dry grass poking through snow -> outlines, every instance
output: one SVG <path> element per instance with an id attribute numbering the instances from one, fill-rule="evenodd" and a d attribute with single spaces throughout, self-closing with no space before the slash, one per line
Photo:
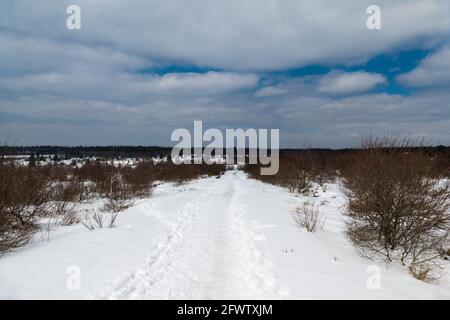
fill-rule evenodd
<path id="1" fill-rule="evenodd" d="M 305 202 L 297 207 L 295 213 L 294 218 L 296 222 L 300 227 L 305 229 L 309 232 L 313 233 L 317 231 L 321 231 L 323 228 L 325 220 L 324 219 L 323 214 L 321 210 L 320 205 L 315 205 L 309 202 Z"/>

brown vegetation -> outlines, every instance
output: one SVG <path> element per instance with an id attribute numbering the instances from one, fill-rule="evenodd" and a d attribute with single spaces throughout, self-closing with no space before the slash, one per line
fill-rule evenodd
<path id="1" fill-rule="evenodd" d="M 346 233 L 359 253 L 371 259 L 384 258 L 386 262 L 398 261 L 408 266 L 410 273 L 415 277 L 422 280 L 433 280 L 436 276 L 440 259 L 449 255 L 449 187 L 442 184 L 442 179 L 450 177 L 450 152 L 448 147 L 423 147 L 421 141 L 386 137 L 379 139 L 366 138 L 358 149 L 336 150 L 290 150 L 280 151 L 280 159 L 279 172 L 273 176 L 260 176 L 260 165 L 248 165 L 244 168 L 250 177 L 287 188 L 290 192 L 308 193 L 313 182 L 321 185 L 325 182 L 337 179 L 343 183 L 344 192 L 348 199 L 348 204 L 346 212 L 347 224 Z M 308 225 L 314 226 L 317 219 L 317 210 L 306 204 L 297 208 L 294 218 L 301 227 L 308 229 Z"/>
<path id="2" fill-rule="evenodd" d="M 17 248 L 27 243 L 38 228 L 38 219 L 48 214 L 49 207 L 49 203 L 53 196 L 52 189 L 50 186 L 50 182 L 40 171 L 35 168 L 30 167 L 22 168 L 14 166 L 14 164 L 1 158 L 0 161 L 0 254 Z"/>
<path id="3" fill-rule="evenodd" d="M 29 166 L 20 166 L 0 156 L 0 254 L 17 249 L 30 241 L 35 233 L 39 228 L 39 222 L 44 217 L 53 219 L 62 225 L 69 225 L 80 222 L 81 218 L 76 210 L 76 204 L 94 198 L 105 198 L 105 203 L 100 212 L 95 218 L 99 221 L 100 214 L 108 214 L 111 218 L 107 224 L 114 227 L 117 214 L 133 204 L 133 199 L 150 196 L 154 182 L 159 181 L 172 182 L 180 184 L 203 175 L 220 176 L 226 168 L 222 165 L 175 165 L 170 162 L 155 164 L 151 161 L 143 161 L 134 166 L 118 166 L 98 161 L 91 161 L 80 167 L 68 165 L 50 164 L 39 166 L 33 161 Z"/>
<path id="4" fill-rule="evenodd" d="M 450 196 L 448 186 L 440 185 L 433 172 L 433 163 L 429 156 L 419 150 L 412 152 L 408 149 L 414 144 L 408 140 L 396 139 L 387 137 L 382 139 L 366 139 L 362 145 L 362 149 L 349 156 L 343 171 L 343 181 L 345 193 L 348 198 L 347 217 L 347 235 L 361 254 L 371 258 L 382 257 L 388 262 L 396 260 L 409 267 L 413 275 L 419 278 L 430 277 L 434 263 L 440 256 L 448 235 L 450 218 L 449 214 Z"/>
<path id="5" fill-rule="evenodd" d="M 321 185 L 326 182 L 335 181 L 341 164 L 342 152 L 338 151 L 324 150 L 287 150 L 280 153 L 279 172 L 275 175 L 268 175 L 264 176 L 260 175 L 260 165 L 246 165 L 244 170 L 253 178 L 287 188 L 291 192 L 304 193 L 309 191 L 311 187 L 311 183 L 315 182 Z"/>

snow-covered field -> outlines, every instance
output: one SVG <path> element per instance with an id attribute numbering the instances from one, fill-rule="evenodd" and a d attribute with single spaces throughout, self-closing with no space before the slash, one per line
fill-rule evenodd
<path id="1" fill-rule="evenodd" d="M 328 183 L 326 191 L 319 190 L 316 197 L 310 198 L 289 193 L 284 189 L 249 179 L 243 172 L 231 170 L 219 179 L 211 178 L 200 179 L 181 186 L 166 184 L 159 185 L 151 198 L 136 201 L 135 205 L 119 215 L 117 228 L 89 231 L 81 225 L 59 227 L 50 233 L 49 241 L 37 240 L 30 245 L 0 258 L 0 298 L 34 298 L 79 299 L 87 298 L 120 299 L 326 299 L 450 299 L 450 285 L 447 276 L 438 284 L 428 284 L 414 279 L 403 269 L 398 266 L 386 267 L 380 263 L 380 289 L 370 286 L 374 262 L 359 257 L 344 236 L 341 210 L 345 200 L 337 185 Z M 327 219 L 323 230 L 312 234 L 300 229 L 292 218 L 296 205 L 307 200 L 321 204 Z M 80 289 L 69 285 L 75 276 L 71 272 L 80 269 Z"/>

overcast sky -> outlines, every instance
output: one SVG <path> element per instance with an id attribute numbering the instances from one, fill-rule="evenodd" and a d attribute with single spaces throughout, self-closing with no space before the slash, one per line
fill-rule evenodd
<path id="1" fill-rule="evenodd" d="M 204 127 L 227 128 L 280 128 L 281 147 L 336 147 L 354 146 L 361 136 L 387 133 L 423 137 L 435 143 L 450 144 L 450 12 L 448 0 L 161 0 L 61 0 L 0 0 L 0 139 L 10 144 L 105 145 L 171 145 L 170 134 L 176 128 L 193 128 L 193 120 L 203 120 Z M 367 30 L 367 6 L 377 4 L 382 12 L 382 30 Z M 81 30 L 68 30 L 66 9 L 71 3 L 81 7 Z"/>

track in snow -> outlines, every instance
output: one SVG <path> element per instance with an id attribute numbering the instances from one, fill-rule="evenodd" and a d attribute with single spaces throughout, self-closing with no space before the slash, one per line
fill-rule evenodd
<path id="1" fill-rule="evenodd" d="M 241 183 L 246 179 L 244 173 L 233 171 L 226 174 L 221 178 L 209 185 L 207 189 L 197 192 L 197 196 L 184 204 L 178 212 L 176 221 L 171 221 L 165 218 L 162 211 L 158 214 L 169 226 L 167 236 L 155 248 L 143 267 L 130 273 L 124 278 L 117 281 L 98 296 L 98 298 L 115 299 L 240 299 L 254 299 L 283 298 L 278 293 L 275 279 L 263 263 L 263 258 L 254 243 L 256 235 L 244 217 L 245 209 L 242 192 Z M 158 211 L 158 202 L 153 202 L 153 210 Z"/>

